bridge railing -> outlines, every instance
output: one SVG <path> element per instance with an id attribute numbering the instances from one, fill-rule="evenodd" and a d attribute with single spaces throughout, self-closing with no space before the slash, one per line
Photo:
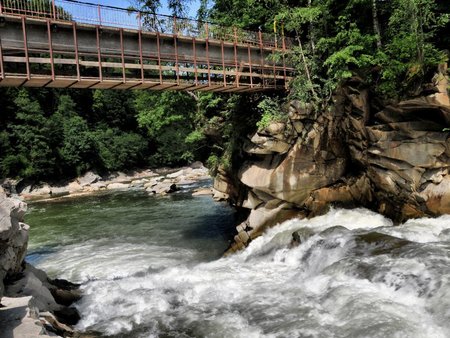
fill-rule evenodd
<path id="1" fill-rule="evenodd" d="M 292 40 L 282 35 L 251 31 L 229 27 L 222 27 L 218 25 L 186 18 L 182 18 L 165 15 L 139 11 L 134 9 L 126 9 L 74 0 L 0 0 L 0 14 L 24 15 L 30 17 L 44 18 L 103 26 L 139 30 L 199 38 L 215 39 L 232 42 L 256 45 L 266 48 L 289 49 L 292 44 Z"/>

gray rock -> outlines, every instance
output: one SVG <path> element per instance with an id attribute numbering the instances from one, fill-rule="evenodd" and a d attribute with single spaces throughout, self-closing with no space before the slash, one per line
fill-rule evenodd
<path id="1" fill-rule="evenodd" d="M 101 178 L 100 176 L 91 171 L 87 171 L 83 176 L 78 178 L 78 183 L 83 187 L 91 184 L 96 182 L 100 180 Z"/>
<path id="2" fill-rule="evenodd" d="M 121 190 L 128 189 L 130 185 L 125 183 L 112 183 L 107 185 L 106 189 L 111 190 Z"/>

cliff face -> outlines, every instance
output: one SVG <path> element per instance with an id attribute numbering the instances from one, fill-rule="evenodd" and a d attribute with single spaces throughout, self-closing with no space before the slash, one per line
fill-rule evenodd
<path id="1" fill-rule="evenodd" d="M 28 225 L 24 224 L 23 220 L 26 210 L 26 204 L 16 199 L 8 198 L 3 190 L 0 187 L 0 300 L 4 292 L 4 286 L 3 282 L 6 277 L 9 277 L 22 271 L 22 263 L 25 258 L 28 240 Z"/>
<path id="2" fill-rule="evenodd" d="M 351 81 L 336 94 L 333 105 L 327 111 L 315 112 L 306 104 L 296 101 L 290 102 L 287 123 L 274 123 L 250 136 L 244 150 L 247 154 L 245 163 L 233 174 L 240 180 L 239 187 L 220 174 L 216 180 L 215 188 L 229 195 L 237 205 L 251 210 L 248 219 L 237 227 L 238 233 L 230 251 L 240 249 L 267 228 L 292 217 L 308 217 L 324 213 L 330 206 L 347 207 L 365 207 L 379 212 L 397 221 L 428 215 L 435 216 L 450 212 L 450 133 L 444 129 L 450 126 L 450 104 L 447 92 L 448 82 L 445 76 L 446 69 L 441 69 L 422 96 L 376 109 L 376 103 L 371 101 L 368 89 L 358 80 Z"/>
<path id="3" fill-rule="evenodd" d="M 50 280 L 44 271 L 39 270 L 24 262 L 28 241 L 28 232 L 29 226 L 22 222 L 27 209 L 26 204 L 15 198 L 10 198 L 0 187 L 0 303 L 0 326 L 5 336 L 30 337 L 47 337 L 47 331 L 63 336 L 74 333 L 73 329 L 65 324 L 74 325 L 78 321 L 79 315 L 76 309 L 69 306 L 74 302 L 80 299 L 81 295 L 77 285 L 63 280 Z"/>

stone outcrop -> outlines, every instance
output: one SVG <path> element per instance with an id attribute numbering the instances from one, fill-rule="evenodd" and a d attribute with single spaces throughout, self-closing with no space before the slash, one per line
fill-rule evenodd
<path id="1" fill-rule="evenodd" d="M 421 96 L 379 107 L 379 102 L 371 97 L 369 90 L 359 79 L 352 79 L 335 95 L 332 106 L 321 112 L 300 101 L 291 101 L 285 109 L 288 117 L 284 123 L 276 122 L 248 137 L 243 149 L 247 154 L 244 163 L 227 176 L 238 177 L 239 183 L 233 185 L 233 181 L 222 172 L 215 183 L 236 206 L 250 209 L 249 218 L 237 227 L 237 235 L 230 251 L 235 251 L 243 247 L 267 228 L 292 217 L 308 217 L 325 213 L 330 206 L 347 207 L 365 207 L 379 212 L 399 222 L 413 217 L 436 216 L 450 212 L 450 131 L 450 104 L 447 89 L 446 67 L 442 67 Z M 233 196 L 230 191 L 239 192 Z"/>
<path id="2" fill-rule="evenodd" d="M 66 324 L 75 325 L 79 318 L 78 312 L 69 305 L 80 299 L 81 295 L 77 286 L 66 281 L 50 280 L 45 273 L 24 262 L 28 240 L 28 226 L 22 222 L 26 211 L 26 204 L 15 198 L 8 197 L 4 190 L 0 187 L 0 300 L 2 307 L 0 307 L 0 332 L 12 337 L 37 337 L 42 335 L 46 336 L 48 330 L 61 336 L 74 331 Z"/>
<path id="3" fill-rule="evenodd" d="M 4 293 L 4 279 L 22 271 L 22 263 L 25 258 L 28 240 L 28 225 L 24 224 L 23 220 L 26 210 L 26 204 L 16 199 L 8 198 L 5 192 L 0 187 L 0 299 Z"/>

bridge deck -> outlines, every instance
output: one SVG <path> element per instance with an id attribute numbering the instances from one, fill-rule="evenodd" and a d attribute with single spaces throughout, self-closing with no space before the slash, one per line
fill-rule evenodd
<path id="1" fill-rule="evenodd" d="M 124 20 L 130 17 L 130 11 L 124 12 L 122 28 L 113 20 L 105 21 L 110 10 L 120 13 L 120 9 L 65 0 L 56 1 L 48 8 L 13 7 L 16 1 L 2 0 L 0 4 L 0 86 L 52 87 L 57 88 L 142 89 L 163 90 L 161 89 L 236 92 L 256 91 L 285 88 L 292 76 L 293 70 L 285 63 L 286 43 L 285 37 L 275 37 L 271 40 L 261 33 L 246 32 L 235 29 L 221 29 L 207 24 L 194 30 L 180 19 L 167 17 L 158 21 L 158 27 L 151 23 L 139 12 L 135 12 L 136 21 L 135 26 Z M 87 14 L 84 18 L 80 13 L 87 13 L 93 6 L 98 10 L 96 21 Z M 67 4 L 79 6 L 71 11 Z"/>

